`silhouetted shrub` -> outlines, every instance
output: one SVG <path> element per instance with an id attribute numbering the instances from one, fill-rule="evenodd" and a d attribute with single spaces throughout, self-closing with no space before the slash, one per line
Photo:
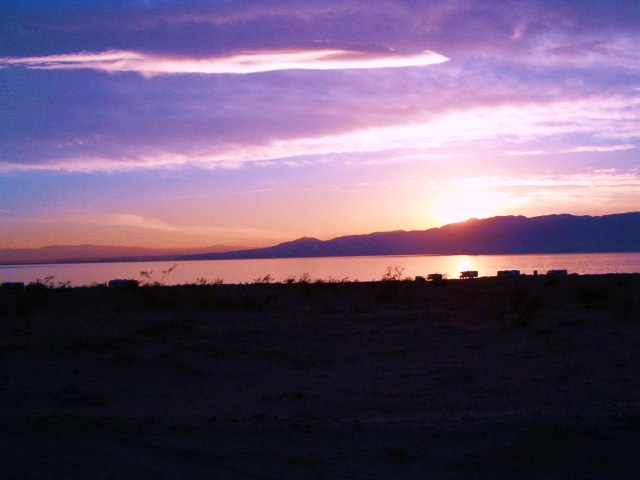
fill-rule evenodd
<path id="1" fill-rule="evenodd" d="M 388 266 L 384 274 L 382 275 L 381 280 L 386 282 L 391 281 L 395 281 L 410 280 L 409 277 L 404 276 L 404 268 L 397 266 Z"/>
<path id="2" fill-rule="evenodd" d="M 144 285 L 158 286 L 163 285 L 166 278 L 174 271 L 178 264 L 173 264 L 170 268 L 162 271 L 160 277 L 157 279 L 153 277 L 153 271 L 141 271 L 140 276 L 145 279 Z"/>
<path id="3" fill-rule="evenodd" d="M 51 289 L 55 288 L 55 276 L 47 276 L 42 279 L 38 278 L 35 282 L 30 282 L 25 288 L 28 290 L 38 290 Z"/>
<path id="4" fill-rule="evenodd" d="M 269 274 L 264 275 L 264 276 L 253 279 L 252 283 L 255 284 L 265 284 L 270 283 L 274 281 L 274 278 Z"/>

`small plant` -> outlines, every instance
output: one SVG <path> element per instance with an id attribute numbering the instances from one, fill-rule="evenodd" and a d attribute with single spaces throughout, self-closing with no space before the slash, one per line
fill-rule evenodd
<path id="1" fill-rule="evenodd" d="M 339 279 L 331 277 L 330 275 L 326 283 L 350 283 L 351 281 L 349 277 L 344 277 Z"/>
<path id="2" fill-rule="evenodd" d="M 395 266 L 393 267 L 389 266 L 386 270 L 381 279 L 383 281 L 397 281 L 408 280 L 409 278 L 404 276 L 404 267 Z"/>
<path id="3" fill-rule="evenodd" d="M 311 279 L 309 274 L 305 273 L 303 273 L 299 278 L 297 282 L 301 284 L 307 284 L 311 283 Z"/>
<path id="4" fill-rule="evenodd" d="M 270 274 L 266 274 L 266 275 L 262 277 L 258 277 L 254 279 L 252 283 L 257 284 L 265 284 L 270 283 L 274 280 L 272 276 Z"/>
<path id="5" fill-rule="evenodd" d="M 71 281 L 67 280 L 69 281 L 59 281 L 57 284 L 57 288 L 62 289 L 70 288 L 71 286 Z"/>
<path id="6" fill-rule="evenodd" d="M 37 284 L 41 284 L 43 286 L 47 288 L 55 288 L 55 281 L 54 283 L 55 276 L 51 275 L 52 276 L 48 276 L 43 279 L 38 278 L 36 281 Z"/>
<path id="7" fill-rule="evenodd" d="M 161 272 L 159 279 L 153 278 L 153 271 L 141 271 L 140 276 L 146 280 L 144 284 L 148 286 L 160 286 L 164 285 L 165 279 L 174 271 L 178 264 L 174 264 L 169 268 Z"/>
<path id="8" fill-rule="evenodd" d="M 212 281 L 208 281 L 206 278 L 202 277 L 198 277 L 195 282 L 194 285 L 202 286 L 206 286 L 219 285 L 223 284 L 223 279 L 219 277 L 217 277 Z"/>
<path id="9" fill-rule="evenodd" d="M 55 288 L 55 276 L 51 275 L 52 276 L 47 276 L 42 279 L 38 277 L 35 282 L 31 282 L 26 286 L 30 288 L 41 289 L 51 289 Z"/>
<path id="10" fill-rule="evenodd" d="M 290 275 L 286 277 L 283 282 L 285 284 L 293 284 L 296 282 L 296 278 L 294 275 Z"/>

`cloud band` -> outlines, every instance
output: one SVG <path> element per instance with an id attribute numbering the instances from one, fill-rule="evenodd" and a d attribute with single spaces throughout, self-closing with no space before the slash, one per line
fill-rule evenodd
<path id="1" fill-rule="evenodd" d="M 132 51 L 110 50 L 103 52 L 82 52 L 58 55 L 16 58 L 8 57 L 0 58 L 0 64 L 3 68 L 20 66 L 31 69 L 62 70 L 91 69 L 110 73 L 121 72 L 136 72 L 147 77 L 165 74 L 246 74 L 295 69 L 317 70 L 367 69 L 419 67 L 442 63 L 448 61 L 448 57 L 429 50 L 414 54 L 404 54 L 393 51 L 374 52 L 340 49 L 292 49 L 290 50 L 244 52 L 226 56 L 203 58 L 189 58 L 161 56 Z"/>

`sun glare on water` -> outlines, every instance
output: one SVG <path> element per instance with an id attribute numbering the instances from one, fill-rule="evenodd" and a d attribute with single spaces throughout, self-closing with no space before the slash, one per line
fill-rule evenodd
<path id="1" fill-rule="evenodd" d="M 505 195 L 498 193 L 470 193 L 459 193 L 440 197 L 435 203 L 433 208 L 434 217 L 443 224 L 456 223 L 472 218 L 485 218 L 497 215 L 497 210 L 505 204 Z"/>

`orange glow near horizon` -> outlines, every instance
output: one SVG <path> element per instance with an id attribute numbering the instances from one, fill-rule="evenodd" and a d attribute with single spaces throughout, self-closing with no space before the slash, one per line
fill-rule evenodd
<path id="1" fill-rule="evenodd" d="M 464 192 L 444 196 L 439 198 L 434 205 L 433 210 L 434 217 L 443 224 L 457 223 L 472 218 L 484 218 L 495 216 L 499 210 L 507 204 L 507 195 L 500 193 L 472 192 Z"/>
<path id="2" fill-rule="evenodd" d="M 467 255 L 461 255 L 457 256 L 454 256 L 453 266 L 453 276 L 450 278 L 457 278 L 457 274 L 460 272 L 472 270 L 478 270 L 474 257 Z"/>

